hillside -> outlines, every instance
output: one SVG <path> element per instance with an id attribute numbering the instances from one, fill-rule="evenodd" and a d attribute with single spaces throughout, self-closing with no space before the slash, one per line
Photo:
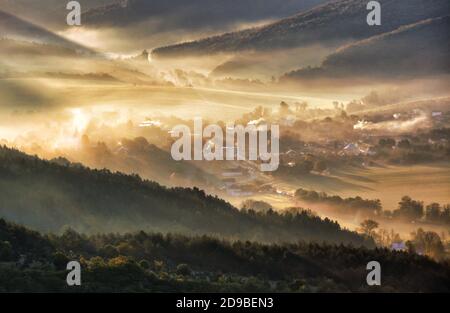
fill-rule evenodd
<path id="1" fill-rule="evenodd" d="M 0 10 L 5 11 L 35 23 L 42 25 L 60 28 L 67 27 L 66 21 L 64 17 L 67 15 L 67 11 L 66 6 L 69 1 L 53 0 L 42 0 L 38 1 L 32 0 L 0 0 Z M 116 2 L 116 0 L 90 0 L 88 1 L 79 1 L 84 11 L 86 10 L 111 3 Z"/>
<path id="2" fill-rule="evenodd" d="M 353 232 L 342 229 L 337 223 L 327 219 L 323 220 L 304 211 L 280 214 L 271 211 L 263 214 L 238 210 L 223 200 L 207 195 L 199 189 L 165 188 L 157 183 L 143 180 L 138 175 L 127 175 L 106 170 L 93 170 L 77 165 L 61 165 L 43 160 L 3 147 L 0 151 L 0 216 L 42 231 L 58 231 L 68 226 L 87 233 L 146 230 L 195 234 L 209 234 L 229 238 L 267 242 L 306 241 L 323 241 L 371 246 L 372 242 Z"/>
<path id="3" fill-rule="evenodd" d="M 355 77 L 388 77 L 392 78 L 404 76 L 444 74 L 450 73 L 450 47 L 448 43 L 450 39 L 450 15 L 446 17 L 431 19 L 403 27 L 397 30 L 370 38 L 347 46 L 328 56 L 320 67 L 303 69 L 287 74 L 284 79 L 336 78 Z"/>
<path id="4" fill-rule="evenodd" d="M 85 13 L 86 24 L 90 27 L 123 26 L 141 23 L 147 21 L 158 21 L 157 28 L 161 31 L 172 29 L 226 28 L 233 24 L 255 22 L 262 20 L 285 17 L 302 10 L 308 9 L 327 0 L 293 0 L 289 1 L 281 0 L 195 0 L 191 1 L 179 0 L 157 0 L 153 1 L 141 0 L 129 0 L 127 1 L 118 1 L 114 3 L 89 9 Z"/>
<path id="5" fill-rule="evenodd" d="M 18 40 L 5 37 L 6 38 L 0 38 L 0 55 L 26 55 L 38 57 L 46 56 L 75 57 L 79 57 L 76 50 L 59 45 L 42 43 L 39 43 L 35 41 L 30 41 Z"/>
<path id="6" fill-rule="evenodd" d="M 366 6 L 367 2 L 356 0 L 340 0 L 328 2 L 296 15 L 264 26 L 202 39 L 155 49 L 152 54 L 156 57 L 199 55 L 249 50 L 264 51 L 282 48 L 304 47 L 316 43 L 324 45 L 338 46 L 344 43 L 363 39 L 394 30 L 401 26 L 416 23 L 422 20 L 447 15 L 450 10 L 450 3 L 446 0 L 380 0 L 383 14 L 383 21 L 381 26 L 369 27 L 366 22 L 367 11 Z"/>
<path id="7" fill-rule="evenodd" d="M 449 292 L 450 268 L 448 263 L 438 263 L 422 256 L 405 252 L 395 252 L 384 249 L 369 249 L 335 245 L 298 243 L 294 244 L 268 245 L 252 242 L 228 242 L 206 237 L 191 237 L 169 234 L 149 233 L 107 234 L 87 236 L 68 229 L 61 235 L 44 236 L 21 226 L 0 219 L 0 292 L 192 292 L 370 292 L 374 291 L 393 292 Z M 377 260 L 383 265 L 383 284 L 379 287 L 368 287 L 365 280 L 367 273 L 364 265 L 373 260 Z M 82 285 L 76 288 L 66 287 L 66 263 L 78 259 L 82 268 Z"/>
<path id="8" fill-rule="evenodd" d="M 218 186 L 221 180 L 205 171 L 200 167 L 186 161 L 178 162 L 174 162 L 170 153 L 150 143 L 143 137 L 138 137 L 131 140 L 124 138 L 120 138 L 120 145 L 117 147 L 109 147 L 105 144 L 85 144 L 79 153 L 73 152 L 66 153 L 64 157 L 75 160 L 94 168 L 105 168 L 126 173 L 138 173 L 142 176 L 150 180 L 157 181 L 164 185 L 179 186 L 177 185 L 190 186 Z M 145 134 L 155 139 L 154 140 L 162 139 L 166 135 L 164 131 L 156 131 L 153 133 L 150 131 Z"/>
<path id="9" fill-rule="evenodd" d="M 95 54 L 95 52 L 90 49 L 79 44 L 64 38 L 40 26 L 34 24 L 10 13 L 0 10 L 0 38 L 4 37 L 9 38 L 29 41 L 42 43 L 56 45 L 88 54 Z"/>

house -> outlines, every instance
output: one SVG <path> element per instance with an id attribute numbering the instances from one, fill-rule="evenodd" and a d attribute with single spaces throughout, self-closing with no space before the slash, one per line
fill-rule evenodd
<path id="1" fill-rule="evenodd" d="M 355 156 L 360 155 L 375 155 L 376 151 L 369 145 L 364 143 L 359 144 L 357 143 L 348 143 L 343 149 L 340 154 L 343 155 L 351 155 Z"/>
<path id="2" fill-rule="evenodd" d="M 347 155 L 359 155 L 361 152 L 358 144 L 356 143 L 349 143 L 343 148 L 342 152 Z"/>
<path id="3" fill-rule="evenodd" d="M 406 251 L 407 249 L 407 247 L 405 243 L 403 242 L 393 242 L 391 246 L 391 250 L 396 251 Z"/>

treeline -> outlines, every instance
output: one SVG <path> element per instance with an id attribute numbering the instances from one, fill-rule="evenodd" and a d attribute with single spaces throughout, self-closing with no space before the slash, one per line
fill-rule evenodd
<path id="1" fill-rule="evenodd" d="M 102 234 L 86 236 L 68 228 L 62 235 L 43 235 L 0 219 L 0 292 L 7 292 L 209 292 L 346 292 L 350 291 L 365 292 L 375 291 L 396 292 L 450 292 L 450 264 L 436 262 L 426 257 L 406 252 L 394 252 L 387 249 L 371 249 L 348 246 L 299 242 L 295 244 L 274 244 L 268 245 L 246 241 L 224 241 L 205 236 L 186 237 L 181 235 L 139 232 L 120 235 L 116 234 Z M 366 263 L 376 259 L 383 265 L 383 284 L 379 287 L 368 287 L 366 281 Z M 81 263 L 82 286 L 77 287 L 66 287 L 66 264 L 73 259 Z"/>
<path id="2" fill-rule="evenodd" d="M 376 151 L 375 160 L 384 160 L 394 164 L 414 164 L 434 162 L 447 161 L 450 155 L 450 147 L 448 143 L 450 136 L 450 128 L 437 128 L 430 131 L 421 133 L 398 140 L 391 138 L 383 138 L 379 140 L 378 144 L 374 147 L 374 151 Z"/>
<path id="3" fill-rule="evenodd" d="M 360 232 L 373 239 L 379 247 L 391 248 L 397 250 L 407 250 L 413 253 L 417 253 L 421 255 L 425 255 L 438 261 L 446 260 L 450 260 L 450 242 L 445 242 L 446 234 L 442 233 L 442 237 L 436 232 L 419 228 L 410 234 L 410 240 L 403 241 L 399 233 L 396 233 L 392 228 L 390 232 L 385 229 L 378 229 L 379 223 L 370 219 L 366 219 L 360 225 Z"/>
<path id="4" fill-rule="evenodd" d="M 295 198 L 304 201 L 314 203 L 321 203 L 328 204 L 334 207 L 342 209 L 346 212 L 351 213 L 358 211 L 362 211 L 371 215 L 378 215 L 382 212 L 382 208 L 381 201 L 378 199 L 374 200 L 364 199 L 358 196 L 353 198 L 351 197 L 347 198 L 343 198 L 337 195 L 331 196 L 324 192 L 319 192 L 302 189 L 301 188 L 296 190 L 295 194 Z"/>
<path id="5" fill-rule="evenodd" d="M 397 209 L 392 211 L 384 211 L 385 216 L 396 219 L 400 219 L 405 220 L 409 222 L 418 221 L 422 221 L 439 224 L 445 224 L 450 225 L 450 205 L 446 205 L 442 206 L 438 203 L 432 203 L 426 206 L 425 207 L 423 201 L 417 201 L 408 196 L 404 196 L 400 201 Z"/>
<path id="6" fill-rule="evenodd" d="M 5 147 L 0 149 L 0 215 L 8 219 L 44 232 L 58 232 L 65 227 L 69 226 L 84 233 L 136 231 L 141 229 L 162 232 L 175 232 L 193 235 L 206 234 L 223 238 L 260 241 L 265 242 L 294 242 L 300 240 L 336 243 L 350 243 L 357 246 L 364 245 L 373 246 L 373 242 L 354 232 L 341 228 L 337 222 L 312 216 L 299 210 L 295 213 L 258 212 L 251 210 L 239 210 L 223 200 L 206 194 L 197 188 L 166 188 L 155 182 L 143 180 L 138 176 L 113 173 L 108 170 L 92 170 L 79 165 L 67 164 L 63 165 L 47 161 Z"/>
<path id="7" fill-rule="evenodd" d="M 392 211 L 384 210 L 379 199 L 372 200 L 360 198 L 359 196 L 355 197 L 343 198 L 337 195 L 331 196 L 324 192 L 318 192 L 299 188 L 295 193 L 295 198 L 302 201 L 313 203 L 324 203 L 339 209 L 344 213 L 352 213 L 359 212 L 367 213 L 368 216 L 381 216 L 392 219 L 404 220 L 410 222 L 416 222 L 420 221 L 438 224 L 446 224 L 450 225 L 450 205 L 448 204 L 443 206 L 438 203 L 432 203 L 425 206 L 423 202 L 414 200 L 408 196 L 404 196 L 399 203 L 398 208 Z"/>

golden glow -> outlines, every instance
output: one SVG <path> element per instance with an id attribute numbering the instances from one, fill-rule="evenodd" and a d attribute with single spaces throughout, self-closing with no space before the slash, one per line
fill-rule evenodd
<path id="1" fill-rule="evenodd" d="M 72 115 L 72 126 L 75 134 L 79 134 L 83 132 L 86 128 L 90 120 L 88 114 L 84 113 L 82 109 L 78 108 L 73 108 L 75 109 L 70 109 L 70 111 Z"/>
<path id="2" fill-rule="evenodd" d="M 101 44 L 102 40 L 100 35 L 98 31 L 81 27 L 71 27 L 66 30 L 59 32 L 58 34 L 70 40 L 88 47 L 93 48 L 102 48 Z"/>

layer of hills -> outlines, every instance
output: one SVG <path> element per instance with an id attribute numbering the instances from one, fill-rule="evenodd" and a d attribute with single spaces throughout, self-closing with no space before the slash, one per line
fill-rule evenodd
<path id="1" fill-rule="evenodd" d="M 85 24 L 90 27 L 119 26 L 126 26 L 154 20 L 161 21 L 156 27 L 161 31 L 169 29 L 177 29 L 226 28 L 230 25 L 240 23 L 249 23 L 288 16 L 296 12 L 311 8 L 316 5 L 324 2 L 327 0 L 292 0 L 288 1 L 282 0 L 192 0 L 188 1 L 182 0 L 156 0 L 152 1 L 142 0 L 119 1 L 87 10 L 84 15 Z"/>
<path id="2" fill-rule="evenodd" d="M 10 13 L 0 10 L 0 38 L 6 38 L 15 39 L 34 42 L 38 42 L 60 46 L 77 51 L 77 52 L 89 54 L 95 54 L 92 50 L 86 47 L 76 43 L 56 34 L 49 30 Z"/>
<path id="3" fill-rule="evenodd" d="M 150 143 L 143 137 L 137 137 L 133 139 L 120 138 L 120 145 L 111 147 L 102 142 L 92 144 L 86 136 L 85 141 L 80 150 L 65 152 L 63 155 L 69 159 L 74 159 L 79 161 L 84 164 L 94 168 L 106 168 L 125 173 L 138 173 L 147 179 L 157 181 L 162 184 L 166 185 L 187 186 L 215 186 L 219 184 L 219 179 L 205 171 L 200 167 L 186 161 L 174 162 L 170 153 Z M 157 131 L 153 132 L 146 132 L 146 135 L 155 137 L 164 138 L 164 131 Z M 61 163 L 66 165 L 68 161 L 64 162 Z"/>
<path id="4" fill-rule="evenodd" d="M 366 8 L 367 2 L 358 0 L 340 0 L 330 2 L 317 6 L 312 9 L 264 26 L 225 34 L 194 41 L 158 48 L 153 51 L 153 55 L 159 57 L 197 55 L 204 55 L 216 53 L 244 51 L 264 51 L 282 48 L 288 48 L 306 46 L 316 44 L 336 46 L 346 42 L 368 38 L 372 36 L 392 31 L 401 26 L 416 23 L 422 20 L 448 15 L 450 11 L 450 3 L 445 0 L 381 0 L 382 12 L 382 25 L 375 27 L 368 26 L 366 20 L 368 12 Z"/>
<path id="5" fill-rule="evenodd" d="M 142 58 L 144 54 L 134 58 L 122 59 L 111 58 L 108 54 L 100 52 L 68 39 L 49 29 L 33 23 L 28 20 L 13 14 L 0 10 L 0 77 L 7 77 L 22 78 L 37 77 L 83 79 L 122 82 L 137 84 L 155 84 L 157 78 L 153 76 L 152 68 L 148 63 L 148 59 Z M 13 84 L 8 82 L 1 82 L 0 86 L 6 84 Z M 146 74 L 138 69 L 147 70 Z"/>
<path id="6" fill-rule="evenodd" d="M 445 74 L 450 73 L 450 47 L 448 43 L 450 39 L 450 16 L 430 19 L 402 27 L 394 31 L 386 33 L 348 45 L 329 55 L 319 67 L 309 67 L 289 73 L 283 78 L 287 79 L 336 78 L 359 77 L 364 76 L 368 78 L 383 77 L 398 78 L 402 76 Z"/>
<path id="7" fill-rule="evenodd" d="M 435 262 L 426 257 L 404 252 L 395 252 L 384 249 L 371 249 L 332 245 L 299 243 L 295 244 L 267 245 L 251 242 L 229 242 L 207 237 L 187 237 L 179 235 L 140 232 L 121 235 L 111 233 L 91 236 L 87 236 L 68 229 L 62 235 L 44 235 L 0 218 L 0 292 L 239 292 L 368 292 L 372 291 L 397 292 L 449 292 L 450 270 L 448 264 Z M 366 263 L 377 259 L 383 266 L 382 287 L 368 287 L 366 281 Z M 72 260 L 79 260 L 82 268 L 82 285 L 75 288 L 66 285 L 66 264 Z"/>
<path id="8" fill-rule="evenodd" d="M 3 147 L 0 151 L 0 215 L 8 219 L 31 227 L 38 230 L 57 232 L 68 226 L 87 233 L 132 231 L 145 230 L 194 234 L 208 234 L 232 239 L 255 240 L 265 242 L 285 242 L 298 240 L 340 243 L 371 246 L 372 242 L 354 232 L 343 229 L 335 222 L 317 217 L 306 211 L 292 209 L 286 213 L 280 214 L 271 211 L 267 213 L 240 211 L 226 202 L 216 197 L 207 195 L 200 189 L 170 188 L 164 187 L 155 182 L 142 180 L 139 176 L 112 173 L 108 170 L 92 170 L 76 164 L 61 165 L 57 162 L 50 162 Z"/>
<path id="9" fill-rule="evenodd" d="M 285 14 L 301 12 L 296 15 L 262 26 L 155 49 L 151 54 L 156 57 L 187 56 L 201 56 L 218 53 L 251 51 L 250 55 L 242 53 L 226 61 L 210 73 L 219 77 L 245 77 L 258 73 L 263 78 L 273 75 L 292 80 L 355 76 L 400 78 L 406 76 L 444 74 L 448 73 L 450 52 L 447 43 L 450 37 L 448 17 L 450 13 L 450 3 L 445 0 L 412 0 L 382 1 L 382 26 L 369 27 L 366 23 L 367 10 L 365 2 L 357 0 L 315 1 L 302 2 L 295 1 L 281 5 L 276 1 L 263 0 L 257 5 L 245 2 L 235 6 L 215 1 L 205 5 L 204 0 L 190 1 L 189 7 L 180 2 L 151 2 L 135 0 L 114 2 L 100 2 L 84 7 L 83 26 L 105 26 L 109 23 L 124 26 L 173 13 L 178 19 L 184 16 L 186 20 L 178 25 L 183 28 L 196 27 L 190 22 L 219 23 L 220 18 L 214 18 L 214 12 L 234 16 L 241 11 L 243 21 L 250 22 L 273 11 L 273 17 L 279 18 Z M 80 58 L 79 54 L 96 56 L 89 68 L 93 68 L 97 74 L 108 74 L 118 81 L 136 84 L 154 84 L 159 79 L 154 76 L 153 69 L 147 63 L 148 74 L 130 70 L 129 65 L 109 62 L 105 65 L 103 58 L 94 51 L 26 20 L 0 10 L 0 38 L 4 37 L 1 50 L 16 57 L 23 55 L 51 56 Z M 46 72 L 69 74 L 90 74 L 82 70 L 78 73 L 66 73 L 56 66 L 59 62 L 50 62 Z M 282 54 L 272 55 L 276 49 L 284 52 L 286 48 L 303 48 L 312 50 L 293 51 L 284 58 Z M 315 54 L 313 48 L 317 43 L 323 49 Z M 143 31 L 162 33 L 162 29 L 150 29 Z M 249 5 L 255 6 L 256 10 L 244 10 Z M 0 6 L 0 8 L 13 8 L 14 4 Z M 200 18 L 207 10 L 209 16 Z M 29 66 L 32 72 L 37 63 Z M 301 53 L 302 57 L 297 59 L 296 53 Z M 0 65 L 0 72 L 4 71 L 4 65 Z M 203 5 L 205 10 L 196 10 Z M 168 10 L 174 6 L 180 9 Z M 273 8 L 278 4 L 278 11 Z M 24 6 L 27 2 L 17 4 Z M 24 63 L 19 60 L 16 64 Z"/>
<path id="10" fill-rule="evenodd" d="M 12 14 L 19 16 L 35 23 L 49 27 L 61 29 L 62 28 L 67 27 L 66 20 L 66 16 L 69 11 L 66 8 L 69 1 L 53 0 L 43 0 L 39 1 L 31 0 L 2 0 L 0 3 L 0 10 L 6 11 Z M 96 7 L 103 6 L 116 2 L 116 0 L 80 0 L 79 2 L 83 11 L 85 11 Z"/>

